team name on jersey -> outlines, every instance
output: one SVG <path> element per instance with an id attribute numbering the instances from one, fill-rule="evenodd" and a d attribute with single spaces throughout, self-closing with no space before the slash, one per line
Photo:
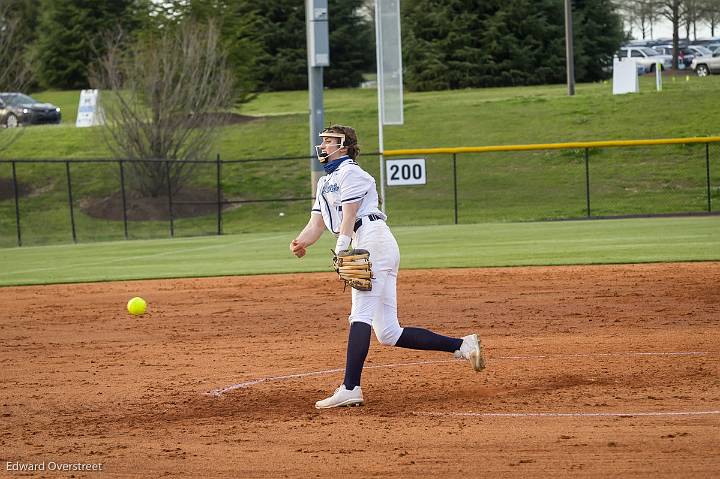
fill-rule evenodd
<path id="1" fill-rule="evenodd" d="M 339 190 L 339 185 L 337 184 L 325 184 L 323 187 L 323 194 L 334 192 L 338 192 Z"/>

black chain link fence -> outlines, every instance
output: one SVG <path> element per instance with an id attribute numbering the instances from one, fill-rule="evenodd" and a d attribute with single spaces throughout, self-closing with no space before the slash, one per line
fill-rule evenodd
<path id="1" fill-rule="evenodd" d="M 31 245 L 279 231 L 299 231 L 307 221 L 312 202 L 312 192 L 309 179 L 310 157 L 227 160 L 219 158 L 196 163 L 192 178 L 183 188 L 153 197 L 140 196 L 132 187 L 134 173 L 129 160 L 0 160 L 0 246 Z M 528 221 L 678 214 L 715 214 L 720 196 L 720 142 L 700 143 L 421 155 L 425 158 L 427 183 L 419 186 L 386 186 L 386 209 L 391 225 L 421 225 L 515 221 Z M 360 156 L 359 163 L 380 182 L 378 153 Z"/>

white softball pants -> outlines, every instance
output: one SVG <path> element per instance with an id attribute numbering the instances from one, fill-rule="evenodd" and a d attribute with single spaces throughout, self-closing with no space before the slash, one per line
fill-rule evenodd
<path id="1" fill-rule="evenodd" d="M 403 329 L 399 325 L 397 314 L 397 305 L 396 284 L 399 267 L 400 257 L 398 245 L 390 229 L 383 220 L 370 221 L 365 217 L 362 225 L 353 236 L 353 248 L 368 249 L 374 278 L 371 291 L 360 291 L 352 288 L 352 307 L 349 319 L 351 323 L 357 321 L 371 325 L 380 344 L 394 346 L 402 333 Z"/>

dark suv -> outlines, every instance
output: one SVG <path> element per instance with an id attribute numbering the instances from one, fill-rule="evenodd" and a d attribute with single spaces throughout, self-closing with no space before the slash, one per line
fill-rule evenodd
<path id="1" fill-rule="evenodd" d="M 40 124 L 50 123 L 55 124 L 59 124 L 61 120 L 61 114 L 60 109 L 54 105 L 46 103 L 41 103 L 29 96 L 19 93 L 0 93 L 0 126 L 8 128 L 13 128 L 21 125 Z"/>

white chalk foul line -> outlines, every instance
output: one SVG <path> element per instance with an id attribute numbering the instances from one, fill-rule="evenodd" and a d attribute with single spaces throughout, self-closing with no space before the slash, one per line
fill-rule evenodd
<path id="1" fill-rule="evenodd" d="M 701 356 L 709 353 L 702 351 L 689 351 L 687 352 L 627 352 L 605 353 L 568 354 L 546 355 L 520 356 L 500 356 L 491 358 L 494 360 L 520 360 L 539 359 L 560 358 L 583 357 L 608 356 Z M 218 397 L 226 393 L 239 389 L 246 388 L 259 383 L 301 378 L 315 376 L 326 375 L 345 371 L 343 367 L 325 370 L 299 373 L 287 375 L 259 378 L 212 390 L 204 394 Z M 464 361 L 463 359 L 450 359 L 448 360 L 435 360 L 364 366 L 365 370 L 369 369 L 392 368 Z"/>
<path id="2" fill-rule="evenodd" d="M 626 417 L 649 416 L 655 417 L 660 416 L 688 416 L 711 415 L 716 415 L 720 414 L 720 410 L 710 410 L 708 411 L 664 411 L 642 412 L 566 412 L 568 413 L 556 412 L 520 413 L 487 413 L 465 412 L 414 412 L 413 414 L 424 416 L 465 417 L 509 418 L 522 418 L 527 417 L 531 418 L 542 417 Z"/>
<path id="3" fill-rule="evenodd" d="M 331 374 L 339 372 L 344 372 L 345 368 L 338 368 L 326 370 L 318 371 L 271 377 L 256 379 L 236 384 L 223 388 L 213 390 L 207 393 L 207 395 L 218 396 L 237 389 L 246 388 L 255 384 L 272 381 L 280 381 L 290 379 Z M 432 364 L 452 362 L 458 361 L 455 359 L 450 360 L 422 361 L 419 362 L 401 363 L 365 366 L 364 370 L 370 369 L 387 368 Z"/>
<path id="4" fill-rule="evenodd" d="M 624 352 L 602 353 L 588 353 L 566 354 L 528 355 L 530 356 L 506 356 L 494 357 L 493 359 L 515 360 L 532 359 L 546 359 L 563 358 L 586 357 L 610 357 L 633 356 L 700 356 L 709 354 L 705 351 L 685 351 L 681 352 Z"/>

